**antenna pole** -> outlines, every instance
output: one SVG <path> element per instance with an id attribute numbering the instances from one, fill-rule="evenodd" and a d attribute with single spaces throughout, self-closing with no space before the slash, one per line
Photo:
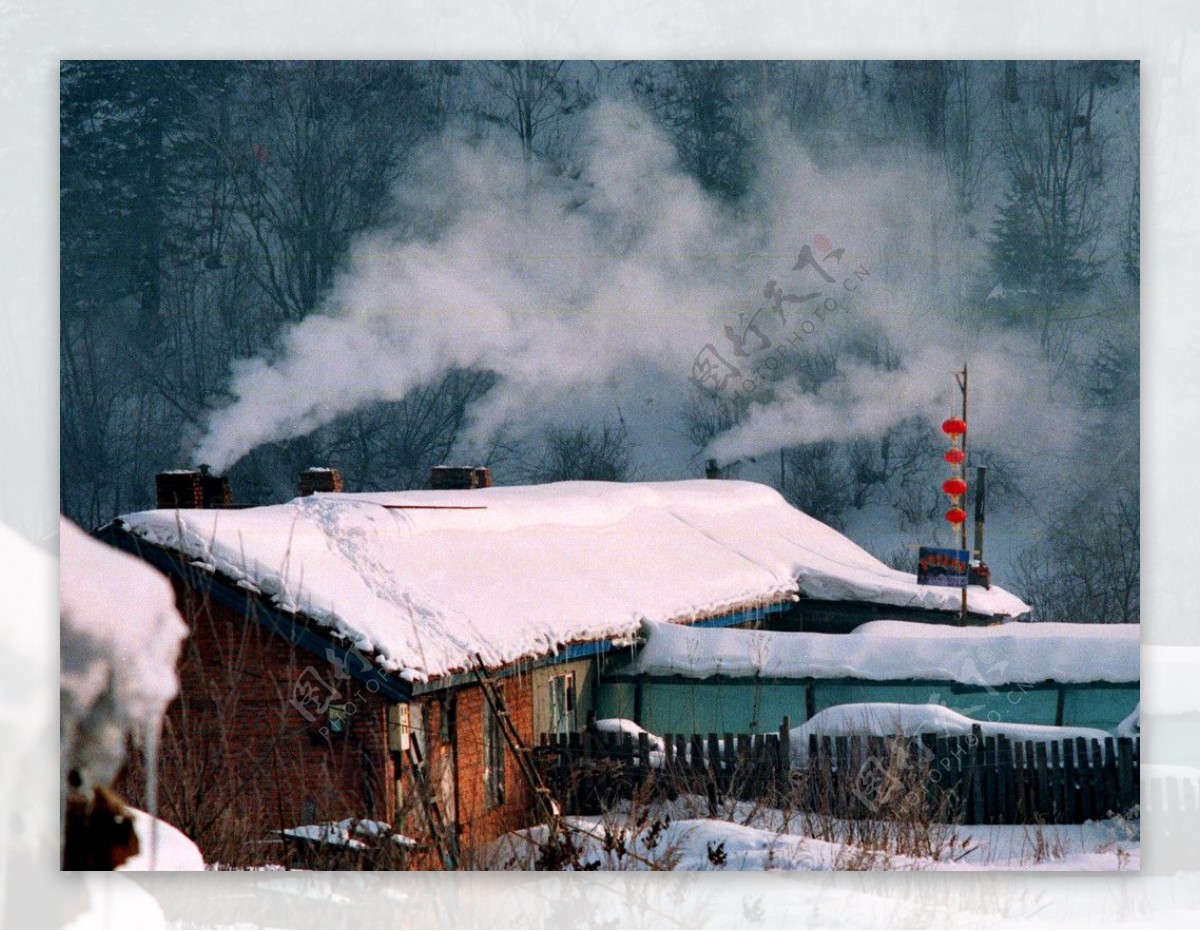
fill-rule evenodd
<path id="1" fill-rule="evenodd" d="M 968 410 L 968 369 L 965 361 L 962 371 L 954 374 L 961 393 L 961 417 L 967 427 L 962 436 L 962 449 L 965 457 L 968 446 L 969 422 L 967 418 Z M 967 586 L 961 589 L 961 608 L 959 618 L 959 626 L 965 626 L 967 615 Z M 959 549 L 967 551 L 967 522 L 963 520 L 959 528 Z M 968 474 L 968 459 L 964 458 L 961 471 L 964 476 Z"/>

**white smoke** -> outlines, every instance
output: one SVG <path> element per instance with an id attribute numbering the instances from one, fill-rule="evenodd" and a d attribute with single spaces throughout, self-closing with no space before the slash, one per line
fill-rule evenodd
<path id="1" fill-rule="evenodd" d="M 906 351 L 902 368 L 888 372 L 864 363 L 841 365 L 838 374 L 813 393 L 786 381 L 769 403 L 751 405 L 746 419 L 713 440 L 704 454 L 724 464 L 754 457 L 799 444 L 881 435 L 889 427 L 909 417 L 924 417 L 933 427 L 960 411 L 961 395 L 953 376 L 970 360 L 967 379 L 978 386 L 970 419 L 972 433 L 997 444 L 1003 439 L 1015 451 L 1035 450 L 1041 455 L 1064 456 L 1077 441 L 1082 424 L 1071 414 L 1079 400 L 1060 386 L 1055 399 L 1048 368 L 1042 359 L 1020 339 L 990 333 L 990 345 L 982 348 L 957 330 L 947 345 L 912 345 Z"/>
<path id="2" fill-rule="evenodd" d="M 431 148 L 396 197 L 411 234 L 378 233 L 360 241 L 324 310 L 287 330 L 272 356 L 238 361 L 231 374 L 232 404 L 214 413 L 193 458 L 223 471 L 258 445 L 302 435 L 375 401 L 398 400 L 455 367 L 481 367 L 497 373 L 497 385 L 473 408 L 466 442 L 482 444 L 500 428 L 526 433 L 605 402 L 631 410 L 655 400 L 657 441 L 678 427 L 679 411 L 697 389 L 688 381 L 697 352 L 708 343 L 730 353 L 725 327 L 763 305 L 764 282 L 788 277 L 799 250 L 820 235 L 847 249 L 845 262 L 867 270 L 863 293 L 821 322 L 813 338 L 831 345 L 868 317 L 895 346 L 904 364 L 890 373 L 865 365 L 841 365 L 838 376 L 815 396 L 783 384 L 770 403 L 753 406 L 746 422 L 714 441 L 706 454 L 727 462 L 797 443 L 875 433 L 918 412 L 939 423 L 957 402 L 951 373 L 976 355 L 993 388 L 1028 390 L 1042 374 L 1025 362 L 1037 353 L 1017 345 L 991 352 L 954 317 L 954 298 L 984 263 L 982 244 L 964 249 L 938 222 L 952 213 L 937 170 L 893 151 L 883 163 L 820 170 L 793 139 L 768 139 L 763 143 L 757 185 L 734 218 L 679 168 L 672 146 L 645 113 L 627 104 L 605 102 L 592 109 L 579 150 L 586 154 L 578 180 L 529 173 L 519 156 L 495 146 L 474 146 L 448 139 Z M 996 412 L 995 426 L 1017 430 L 1011 411 Z M 1057 443 L 1062 437 L 1033 426 Z"/>
<path id="3" fill-rule="evenodd" d="M 278 354 L 236 363 L 229 388 L 236 401 L 213 415 L 195 458 L 222 470 L 258 445 L 300 435 L 375 400 L 396 400 L 454 366 L 486 367 L 499 375 L 498 386 L 474 412 L 473 437 L 482 438 L 501 424 L 571 390 L 602 383 L 637 365 L 686 374 L 696 339 L 739 292 L 738 256 L 746 251 L 742 234 L 676 165 L 672 148 L 639 110 L 608 103 L 595 109 L 584 148 L 590 154 L 578 183 L 527 177 L 520 161 L 499 150 L 446 143 L 430 152 L 413 185 L 401 193 L 402 206 L 431 227 L 425 239 L 399 243 L 382 233 L 361 241 L 327 308 L 286 331 Z"/>

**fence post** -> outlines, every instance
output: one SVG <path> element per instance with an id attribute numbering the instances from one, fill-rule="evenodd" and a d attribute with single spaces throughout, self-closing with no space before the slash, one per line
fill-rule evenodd
<path id="1" fill-rule="evenodd" d="M 1104 803 L 1105 817 L 1110 810 L 1115 814 L 1120 814 L 1122 810 L 1120 806 L 1120 793 L 1117 778 L 1117 767 L 1115 738 L 1109 737 L 1104 740 L 1103 755 L 1104 759 L 1103 774 L 1103 781 L 1105 797 Z"/>
<path id="2" fill-rule="evenodd" d="M 971 797 L 971 807 L 974 824 L 986 824 L 986 800 L 984 788 L 985 776 L 984 772 L 985 756 L 982 728 L 977 724 L 972 726 L 972 732 L 969 745 L 970 755 Z"/>
<path id="3" fill-rule="evenodd" d="M 1074 741 L 1067 739 L 1062 742 L 1063 760 L 1064 803 L 1064 816 L 1068 824 L 1075 823 L 1077 810 L 1076 799 L 1076 782 L 1077 778 Z"/>
<path id="4" fill-rule="evenodd" d="M 786 715 L 782 719 L 779 735 L 780 773 L 786 779 L 791 767 L 790 734 L 791 727 L 790 722 L 790 716 Z"/>

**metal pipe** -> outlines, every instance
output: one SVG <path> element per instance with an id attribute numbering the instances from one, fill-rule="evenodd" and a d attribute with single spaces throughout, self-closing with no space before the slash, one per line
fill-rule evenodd
<path id="1" fill-rule="evenodd" d="M 974 539 L 973 559 L 982 563 L 984 546 L 986 498 L 986 466 L 976 466 L 975 491 Z"/>

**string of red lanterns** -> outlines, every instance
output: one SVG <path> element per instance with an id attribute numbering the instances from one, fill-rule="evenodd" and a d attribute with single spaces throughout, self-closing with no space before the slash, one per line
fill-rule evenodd
<path id="1" fill-rule="evenodd" d="M 942 430 L 950 439 L 952 448 L 944 454 L 945 461 L 951 465 L 952 475 L 942 485 L 942 489 L 950 499 L 952 506 L 945 514 L 945 519 L 951 524 L 957 527 L 966 521 L 966 513 L 961 504 L 968 487 L 963 477 L 963 466 L 966 456 L 963 446 L 967 425 L 964 419 L 957 417 L 951 417 L 942 423 Z"/>

